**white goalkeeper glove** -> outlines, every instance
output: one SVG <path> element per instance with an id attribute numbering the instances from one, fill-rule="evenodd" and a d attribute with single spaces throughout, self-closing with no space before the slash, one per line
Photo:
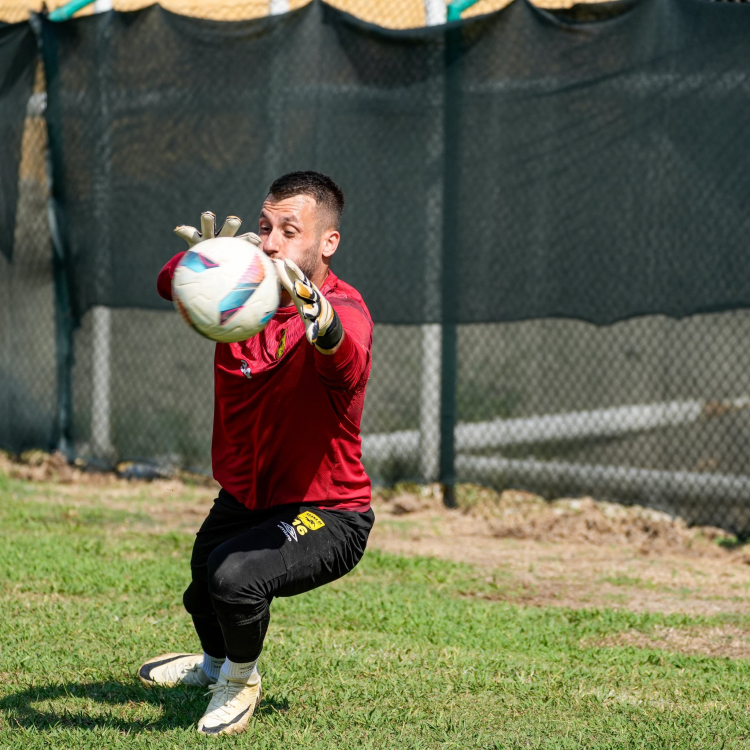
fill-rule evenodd
<path id="1" fill-rule="evenodd" d="M 282 286 L 289 294 L 305 326 L 307 340 L 321 351 L 331 351 L 337 347 L 345 334 L 339 318 L 331 304 L 293 261 L 287 260 L 273 260 Z"/>
<path id="2" fill-rule="evenodd" d="M 191 248 L 200 242 L 218 237 L 234 237 L 243 222 L 237 216 L 231 216 L 227 217 L 217 236 L 215 228 L 216 216 L 211 212 L 207 211 L 201 214 L 201 232 L 191 226 L 182 225 L 175 228 L 174 232 L 188 243 Z M 237 237 L 237 239 L 244 239 L 260 247 L 261 241 L 257 234 L 249 232 Z"/>

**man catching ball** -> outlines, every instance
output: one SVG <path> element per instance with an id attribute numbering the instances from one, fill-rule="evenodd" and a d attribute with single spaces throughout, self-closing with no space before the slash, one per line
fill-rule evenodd
<path id="1" fill-rule="evenodd" d="M 272 598 L 298 595 L 339 578 L 354 568 L 363 555 L 374 517 L 370 504 L 370 482 L 361 463 L 360 423 L 371 362 L 372 320 L 359 293 L 328 270 L 339 243 L 344 194 L 332 179 L 318 172 L 294 172 L 273 182 L 260 214 L 259 239 L 251 236 L 274 262 L 283 288 L 280 309 L 261 333 L 244 342 L 216 345 L 214 363 L 215 403 L 212 450 L 213 475 L 222 488 L 196 538 L 191 559 L 192 580 L 183 597 L 202 647 L 202 654 L 165 654 L 146 661 L 138 670 L 139 679 L 148 686 L 206 685 L 213 695 L 197 729 L 204 734 L 229 734 L 243 731 L 261 698 L 261 677 L 256 667 L 268 626 Z M 214 236 L 214 215 L 206 212 L 201 218 L 202 233 L 191 227 L 180 227 L 175 231 L 192 245 Z M 171 300 L 171 279 L 183 252 L 162 268 L 157 281 L 160 295 Z M 218 236 L 234 236 L 242 222 L 229 216 Z"/>

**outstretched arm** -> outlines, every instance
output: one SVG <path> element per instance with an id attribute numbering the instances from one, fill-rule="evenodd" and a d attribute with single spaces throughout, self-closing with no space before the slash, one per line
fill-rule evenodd
<path id="1" fill-rule="evenodd" d="M 161 270 L 157 278 L 157 290 L 160 296 L 167 300 L 172 301 L 172 280 L 175 269 L 186 253 L 182 251 L 172 258 Z"/>
<path id="2" fill-rule="evenodd" d="M 364 373 L 370 358 L 372 332 L 370 321 L 356 302 L 347 300 L 337 300 L 335 307 L 291 260 L 274 261 L 282 285 L 289 294 L 304 324 L 308 341 L 315 346 L 315 362 L 322 381 L 328 387 L 339 389 L 348 389 L 356 386 Z"/>
<path id="3" fill-rule="evenodd" d="M 316 347 L 314 354 L 315 365 L 323 384 L 330 388 L 348 390 L 356 387 L 360 382 L 369 365 L 371 354 L 372 330 L 371 322 L 359 305 L 352 300 L 335 299 L 333 303 L 342 328 L 345 333 L 336 349 L 332 352 L 323 351 Z"/>

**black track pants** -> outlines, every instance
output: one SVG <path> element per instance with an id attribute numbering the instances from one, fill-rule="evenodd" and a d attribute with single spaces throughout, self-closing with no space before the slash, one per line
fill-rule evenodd
<path id="1" fill-rule="evenodd" d="M 297 595 L 340 578 L 354 568 L 362 557 L 374 518 L 372 509 L 364 513 L 326 510 L 303 504 L 285 505 L 262 511 L 251 511 L 222 489 L 197 535 L 191 559 L 192 580 L 183 597 L 186 609 L 191 614 L 204 651 L 217 658 L 226 657 L 235 662 L 255 661 L 260 654 L 270 617 L 269 607 L 273 598 Z"/>

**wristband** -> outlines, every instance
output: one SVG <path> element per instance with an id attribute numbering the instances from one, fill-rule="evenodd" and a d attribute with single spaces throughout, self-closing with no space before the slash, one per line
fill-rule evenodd
<path id="1" fill-rule="evenodd" d="M 340 342 L 343 336 L 344 330 L 336 311 L 331 307 L 333 315 L 332 319 L 325 333 L 317 337 L 315 344 L 318 349 L 329 351 L 335 349 Z"/>

